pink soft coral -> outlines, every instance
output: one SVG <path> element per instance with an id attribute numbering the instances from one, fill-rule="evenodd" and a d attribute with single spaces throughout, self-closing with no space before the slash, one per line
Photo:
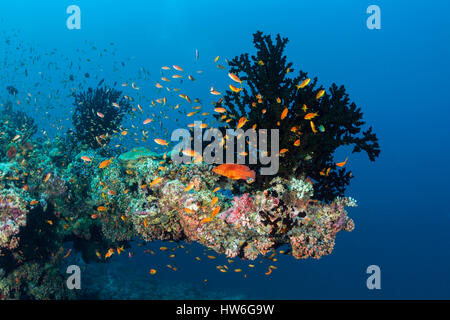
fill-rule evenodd
<path id="1" fill-rule="evenodd" d="M 230 224 L 233 224 L 240 220 L 244 217 L 249 213 L 255 211 L 255 206 L 253 200 L 248 193 L 247 193 L 239 197 L 234 197 L 233 203 L 233 207 L 229 208 L 218 216 Z"/>

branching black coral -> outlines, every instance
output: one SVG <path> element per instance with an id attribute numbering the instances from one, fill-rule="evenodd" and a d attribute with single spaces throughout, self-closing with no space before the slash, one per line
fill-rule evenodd
<path id="1" fill-rule="evenodd" d="M 75 111 L 72 117 L 74 128 L 74 134 L 77 141 L 94 149 L 98 148 L 109 140 L 111 135 L 120 125 L 125 114 L 131 110 L 131 106 L 128 100 L 122 96 L 122 92 L 105 87 L 94 89 L 90 88 L 84 92 L 74 94 Z"/>
<path id="2" fill-rule="evenodd" d="M 318 199 L 331 200 L 335 197 L 343 194 L 352 176 L 350 172 L 336 167 L 333 155 L 338 147 L 348 145 L 353 147 L 353 153 L 365 151 L 372 162 L 380 153 L 378 140 L 371 127 L 365 131 L 360 128 L 366 123 L 362 120 L 363 114 L 360 108 L 350 101 L 344 87 L 333 84 L 322 97 L 319 93 L 325 88 L 317 85 L 317 78 L 313 79 L 306 85 L 308 77 L 306 72 L 301 71 L 294 77 L 293 63 L 288 62 L 284 52 L 288 39 L 278 35 L 274 43 L 271 37 L 258 31 L 254 35 L 255 55 L 250 57 L 248 53 L 243 54 L 230 61 L 231 72 L 239 76 L 245 85 L 240 93 L 228 91 L 221 102 L 222 106 L 226 108 L 230 116 L 226 119 L 216 116 L 221 123 L 227 122 L 229 126 L 236 127 L 238 119 L 245 116 L 248 120 L 243 129 L 254 127 L 265 129 L 280 129 L 280 149 L 289 149 L 281 156 L 279 176 L 307 176 L 315 181 L 315 195 Z M 310 119 L 305 115 L 317 113 L 317 116 Z M 288 112 L 285 118 L 281 116 L 286 107 Z M 300 145 L 294 147 L 294 142 L 300 140 Z M 264 184 L 264 180 L 260 177 L 259 184 Z M 257 169 L 258 165 L 252 167 Z"/>

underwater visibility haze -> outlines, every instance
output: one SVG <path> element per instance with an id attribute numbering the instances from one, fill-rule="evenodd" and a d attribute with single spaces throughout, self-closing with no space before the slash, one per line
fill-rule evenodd
<path id="1" fill-rule="evenodd" d="M 449 86 L 450 26 L 448 1 L 401 1 L 138 1 L 18 1 L 0 3 L 0 299 L 450 299 L 450 274 L 448 181 L 450 99 L 445 90 Z"/>

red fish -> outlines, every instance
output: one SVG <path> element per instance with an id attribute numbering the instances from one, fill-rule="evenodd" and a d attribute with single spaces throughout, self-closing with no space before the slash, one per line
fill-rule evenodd
<path id="1" fill-rule="evenodd" d="M 235 180 L 241 179 L 246 180 L 250 179 L 255 180 L 255 171 L 252 170 L 248 167 L 244 165 L 240 164 L 221 164 L 213 169 L 213 172 L 225 176 L 230 179 Z"/>

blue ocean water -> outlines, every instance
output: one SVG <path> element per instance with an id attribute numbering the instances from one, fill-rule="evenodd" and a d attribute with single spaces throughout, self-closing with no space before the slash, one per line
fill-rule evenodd
<path id="1" fill-rule="evenodd" d="M 294 63 L 294 68 L 306 71 L 327 87 L 334 82 L 345 86 L 352 100 L 363 110 L 365 121 L 372 126 L 380 139 L 381 154 L 375 163 L 370 163 L 365 155 L 352 155 L 348 163 L 355 177 L 346 193 L 359 201 L 359 207 L 350 209 L 349 214 L 355 220 L 356 228 L 352 233 L 339 233 L 333 253 L 319 260 L 296 260 L 289 256 L 280 256 L 276 270 L 269 276 L 265 275 L 267 262 L 258 260 L 254 269 L 245 278 L 240 274 L 218 272 L 214 267 L 222 261 L 197 261 L 193 258 L 204 250 L 197 245 L 186 245 L 190 252 L 177 254 L 177 272 L 165 268 L 169 257 L 162 255 L 145 255 L 135 247 L 136 254 L 131 260 L 124 256 L 114 258 L 109 267 L 120 266 L 115 276 L 123 279 L 124 286 L 129 278 L 148 279 L 148 268 L 158 266 L 158 277 L 151 280 L 163 286 L 178 283 L 197 291 L 226 292 L 227 296 L 257 299 L 437 299 L 450 298 L 450 238 L 449 234 L 450 210 L 447 201 L 450 176 L 447 163 L 450 155 L 449 140 L 450 99 L 446 91 L 449 85 L 450 63 L 450 26 L 448 1 L 345 1 L 217 1 L 106 1 L 102 0 L 38 1 L 19 0 L 0 3 L 0 32 L 20 40 L 20 48 L 32 49 L 47 62 L 46 68 L 30 66 L 38 83 L 50 79 L 40 90 L 57 91 L 64 79 L 61 71 L 71 60 L 82 65 L 77 76 L 87 73 L 98 76 L 82 80 L 93 85 L 103 78 L 110 82 L 132 81 L 142 66 L 157 78 L 162 65 L 193 66 L 195 49 L 201 54 L 197 66 L 209 72 L 194 90 L 199 96 L 212 85 L 219 86 L 226 83 L 222 73 L 211 65 L 216 56 L 230 59 L 244 52 L 254 52 L 251 35 L 257 30 L 274 35 L 278 33 L 290 39 L 287 50 L 288 59 Z M 70 103 L 62 98 L 59 102 L 51 102 L 37 110 L 29 110 L 40 126 L 52 134 L 51 122 L 66 124 L 64 104 Z M 24 86 L 24 74 L 15 74 L 14 66 L 21 57 L 12 55 L 2 66 L 2 85 Z M 79 5 L 82 15 L 81 30 L 68 30 L 66 26 L 66 8 L 71 4 Z M 368 290 L 366 286 L 366 268 L 373 264 L 381 267 L 381 290 Z M 366 25 L 367 6 L 377 4 L 381 10 L 381 30 L 369 30 Z M 118 73 L 109 71 L 116 60 L 125 63 Z M 170 131 L 178 127 L 177 123 L 168 120 L 162 126 Z M 100 57 L 98 48 L 108 48 L 108 53 Z M 339 150 L 337 157 L 345 158 L 347 150 Z M 89 63 L 84 60 L 86 56 L 93 57 Z M 158 248 L 160 244 L 155 243 L 148 246 Z"/>

